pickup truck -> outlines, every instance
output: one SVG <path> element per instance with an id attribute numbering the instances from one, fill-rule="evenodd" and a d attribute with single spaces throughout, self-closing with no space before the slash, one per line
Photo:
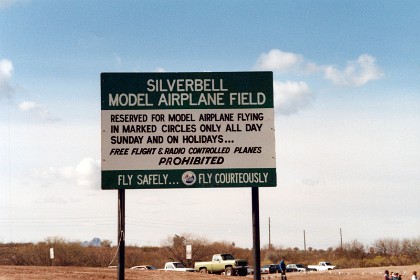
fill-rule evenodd
<path id="1" fill-rule="evenodd" d="M 333 265 L 329 262 L 319 262 L 319 264 L 317 265 L 308 265 L 309 270 L 310 269 L 314 269 L 318 271 L 332 270 L 336 268 L 337 267 Z"/>
<path id="2" fill-rule="evenodd" d="M 313 269 L 309 269 L 304 266 L 305 265 L 299 264 L 288 264 L 286 267 L 286 271 L 289 272 L 305 272 L 311 270 L 315 270 Z"/>
<path id="3" fill-rule="evenodd" d="M 212 261 L 204 262 L 195 262 L 195 270 L 201 273 L 207 273 L 220 274 L 225 273 L 225 275 L 230 276 L 236 275 L 243 276 L 247 276 L 247 268 L 248 264 L 246 260 L 240 259 L 236 259 L 230 254 L 216 254 L 212 256 Z"/>
<path id="4" fill-rule="evenodd" d="M 191 268 L 186 268 L 182 263 L 178 262 L 166 262 L 164 268 L 159 270 L 172 271 L 190 272 L 195 272 L 195 269 Z"/>

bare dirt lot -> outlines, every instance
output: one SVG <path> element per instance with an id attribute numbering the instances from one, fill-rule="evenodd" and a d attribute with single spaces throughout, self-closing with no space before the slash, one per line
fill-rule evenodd
<path id="1" fill-rule="evenodd" d="M 0 266 L 0 280 L 20 280 L 24 279 L 39 280 L 50 279 L 57 280 L 80 279 L 78 280 L 97 279 L 117 279 L 117 270 L 108 268 L 63 267 L 58 267 L 54 266 L 50 267 L 18 266 Z M 415 266 L 383 267 L 372 268 L 342 269 L 327 272 L 295 273 L 290 273 L 286 276 L 291 280 L 316 280 L 320 279 L 333 280 L 354 280 L 359 279 L 370 280 L 383 279 L 383 273 L 385 269 L 403 274 L 402 279 L 407 280 L 411 279 L 411 273 L 413 270 L 420 271 L 420 264 Z M 159 271 L 138 271 L 126 269 L 125 274 L 125 280 L 143 279 L 160 280 L 180 280 L 184 279 L 191 280 L 197 280 L 210 279 L 214 280 L 227 279 L 253 279 L 253 276 L 241 277 L 230 277 L 222 275 L 207 275 L 196 273 L 173 272 Z M 261 279 L 280 279 L 279 274 L 271 274 L 269 275 L 262 275 Z"/>

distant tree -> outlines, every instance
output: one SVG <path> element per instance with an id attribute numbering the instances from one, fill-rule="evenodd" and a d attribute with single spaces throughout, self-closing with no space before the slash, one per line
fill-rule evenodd
<path id="1" fill-rule="evenodd" d="M 363 259 L 365 256 L 366 255 L 365 248 L 364 244 L 356 240 L 353 240 L 353 241 L 346 243 L 344 243 L 342 247 L 348 258 L 355 259 Z"/>
<path id="2" fill-rule="evenodd" d="M 104 247 L 110 248 L 112 243 L 112 241 L 105 239 L 106 240 L 102 240 L 101 246 Z"/>
<path id="3" fill-rule="evenodd" d="M 328 260 L 342 268 L 382 266 L 420 264 L 420 237 L 416 238 L 400 240 L 394 239 L 380 239 L 367 246 L 356 240 L 350 241 L 334 249 L 315 249 L 309 246 L 308 251 L 301 251 L 296 248 L 276 246 L 265 247 L 261 250 L 262 264 L 277 263 L 284 256 L 287 263 L 301 263 L 306 265 L 316 263 L 322 260 Z M 108 266 L 113 260 L 118 249 L 117 246 L 111 246 L 111 241 L 104 240 L 100 247 L 82 246 L 80 242 L 71 242 L 59 237 L 51 237 L 40 243 L 14 243 L 0 244 L 0 265 L 50 265 L 50 248 L 54 248 L 55 257 L 53 261 L 53 265 L 68 266 L 88 266 L 101 267 Z M 252 249 L 237 247 L 233 241 L 224 241 L 210 242 L 206 239 L 188 234 L 169 236 L 159 247 L 151 246 L 144 247 L 132 246 L 126 246 L 126 267 L 142 264 L 150 264 L 161 268 L 166 261 L 178 261 L 191 268 L 194 262 L 210 260 L 213 254 L 220 253 L 231 253 L 235 258 L 246 259 L 251 267 L 253 264 Z M 186 245 L 192 245 L 192 260 L 186 260 Z"/>
<path id="4" fill-rule="evenodd" d="M 162 245 L 165 254 L 167 258 L 171 261 L 175 261 L 183 263 L 186 267 L 191 267 L 194 262 L 202 259 L 209 254 L 209 242 L 205 239 L 194 236 L 190 234 L 185 234 L 183 235 L 176 235 L 172 237 L 168 237 L 166 241 L 164 241 Z M 186 260 L 186 245 L 192 245 L 192 256 L 191 260 Z"/>
<path id="5" fill-rule="evenodd" d="M 272 263 L 277 263 L 281 258 L 281 253 L 277 251 L 272 251 L 268 253 L 267 258 Z"/>
<path id="6" fill-rule="evenodd" d="M 419 238 L 411 239 L 404 239 L 402 242 L 401 246 L 402 246 L 401 250 L 402 254 L 407 255 L 409 258 L 417 263 L 420 262 L 420 236 Z"/>
<path id="7" fill-rule="evenodd" d="M 401 244 L 399 240 L 395 239 L 387 238 L 389 239 L 381 239 L 377 240 L 373 243 L 373 247 L 376 253 L 380 255 L 387 256 L 397 256 L 401 251 Z"/>

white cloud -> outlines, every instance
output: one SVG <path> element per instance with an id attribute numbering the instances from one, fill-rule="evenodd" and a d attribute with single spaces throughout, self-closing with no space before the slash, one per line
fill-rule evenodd
<path id="1" fill-rule="evenodd" d="M 319 65 L 315 63 L 307 61 L 302 55 L 277 49 L 273 49 L 266 53 L 261 54 L 256 63 L 255 68 L 258 70 L 265 70 L 289 74 L 293 73 L 294 75 L 308 77 L 308 75 L 322 74 L 326 80 L 330 81 L 334 86 L 362 86 L 370 81 L 382 78 L 384 75 L 383 71 L 376 64 L 376 59 L 372 56 L 365 54 L 360 55 L 355 61 L 349 61 L 343 71 L 332 65 Z M 315 96 L 305 81 L 294 82 L 290 81 L 284 82 L 274 81 L 274 88 L 276 112 L 283 115 L 290 115 L 309 105 L 311 101 Z"/>
<path id="2" fill-rule="evenodd" d="M 259 58 L 256 64 L 255 68 L 259 70 L 283 71 L 287 71 L 292 69 L 298 66 L 303 63 L 304 59 L 301 55 L 289 52 L 285 52 L 278 49 L 272 49 L 267 53 L 263 53 Z"/>
<path id="3" fill-rule="evenodd" d="M 21 2 L 23 1 L 21 0 L 0 0 L 0 9 L 5 9 L 11 6 L 16 3 Z"/>
<path id="4" fill-rule="evenodd" d="M 356 60 L 348 61 L 346 67 L 341 70 L 333 65 L 318 65 L 315 63 L 306 61 L 302 55 L 290 52 L 285 52 L 278 49 L 273 49 L 266 53 L 261 54 L 256 63 L 255 68 L 259 70 L 266 70 L 284 72 L 294 70 L 298 73 L 305 74 L 310 74 L 323 73 L 325 79 L 331 81 L 334 85 L 341 86 L 360 86 L 364 85 L 370 81 L 381 79 L 384 75 L 384 73 L 376 63 L 376 58 L 368 54 L 361 54 Z"/>
<path id="5" fill-rule="evenodd" d="M 3 59 L 1 60 L 0 61 L 0 79 L 2 82 L 4 78 L 4 80 L 8 80 L 12 78 L 13 65 L 11 61 L 7 59 Z"/>
<path id="6" fill-rule="evenodd" d="M 335 66 L 324 66 L 324 75 L 325 79 L 330 80 L 334 85 L 343 86 L 362 86 L 370 81 L 379 79 L 383 77 L 383 72 L 376 64 L 376 59 L 368 54 L 361 54 L 356 61 L 349 61 L 346 67 L 342 70 L 337 69 Z"/>
<path id="7" fill-rule="evenodd" d="M 289 115 L 298 112 L 302 108 L 308 105 L 314 97 L 313 93 L 305 81 L 300 81 L 296 82 L 292 81 L 283 82 L 275 81 L 273 86 L 274 90 L 274 100 L 275 108 L 276 112 L 285 115 Z"/>
<path id="8" fill-rule="evenodd" d="M 36 108 L 37 106 L 35 102 L 27 101 L 25 101 L 19 104 L 19 109 L 23 111 L 28 111 Z"/>
<path id="9" fill-rule="evenodd" d="M 157 67 L 155 70 L 155 71 L 160 73 L 167 72 L 166 69 L 165 69 L 161 67 Z"/>
<path id="10" fill-rule="evenodd" d="M 33 112 L 37 118 L 43 121 L 44 122 L 54 122 L 60 120 L 57 118 L 52 116 L 48 109 L 44 106 L 32 101 L 22 101 L 18 106 L 21 111 L 29 112 Z"/>
<path id="11" fill-rule="evenodd" d="M 37 179 L 41 181 L 41 185 L 48 187 L 59 185 L 64 185 L 77 186 L 82 187 L 88 189 L 98 189 L 100 181 L 100 161 L 89 158 L 84 158 L 78 163 L 74 166 L 69 166 L 56 168 L 54 167 L 50 167 L 44 170 L 38 170 L 34 175 Z"/>
<path id="12" fill-rule="evenodd" d="M 12 86 L 11 81 L 13 74 L 14 69 L 13 64 L 10 60 L 6 59 L 2 59 L 0 62 L 0 97 L 4 96 L 10 99 L 11 95 L 15 90 L 14 86 Z M 30 101 L 22 101 L 18 106 L 19 109 L 24 112 L 33 112 L 37 118 L 45 122 L 50 122 L 58 120 L 58 118 L 53 117 L 49 111 L 45 106 L 37 104 L 36 102 Z"/>
<path id="13" fill-rule="evenodd" d="M 7 59 L 4 59 L 0 60 L 0 97 L 4 95 L 4 96 L 8 96 L 13 90 L 13 88 L 10 83 L 12 77 L 13 71 L 13 65 L 11 61 Z"/>
<path id="14" fill-rule="evenodd" d="M 79 162 L 75 168 L 75 175 L 77 185 L 84 187 L 88 187 L 92 189 L 97 189 L 100 181 L 99 179 L 100 175 L 100 162 L 99 160 L 95 160 L 91 158 L 84 158 Z"/>

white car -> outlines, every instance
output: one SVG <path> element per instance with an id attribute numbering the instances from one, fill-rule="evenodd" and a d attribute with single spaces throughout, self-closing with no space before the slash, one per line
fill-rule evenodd
<path id="1" fill-rule="evenodd" d="M 191 272 L 195 272 L 195 269 L 191 268 L 186 268 L 182 263 L 178 262 L 167 262 L 163 270 L 170 271 L 176 271 Z"/>
<path id="2" fill-rule="evenodd" d="M 154 266 L 148 265 L 141 265 L 137 266 L 134 266 L 129 269 L 140 270 L 156 270 L 158 269 Z"/>
<path id="3" fill-rule="evenodd" d="M 317 271 L 323 271 L 336 269 L 337 267 L 333 265 L 329 262 L 319 262 L 319 264 L 317 265 L 308 265 L 308 268 L 313 269 L 315 269 Z"/>
<path id="4" fill-rule="evenodd" d="M 286 271 L 291 272 L 305 272 L 309 270 L 304 266 L 305 265 L 300 264 L 288 264 L 286 267 Z"/>

